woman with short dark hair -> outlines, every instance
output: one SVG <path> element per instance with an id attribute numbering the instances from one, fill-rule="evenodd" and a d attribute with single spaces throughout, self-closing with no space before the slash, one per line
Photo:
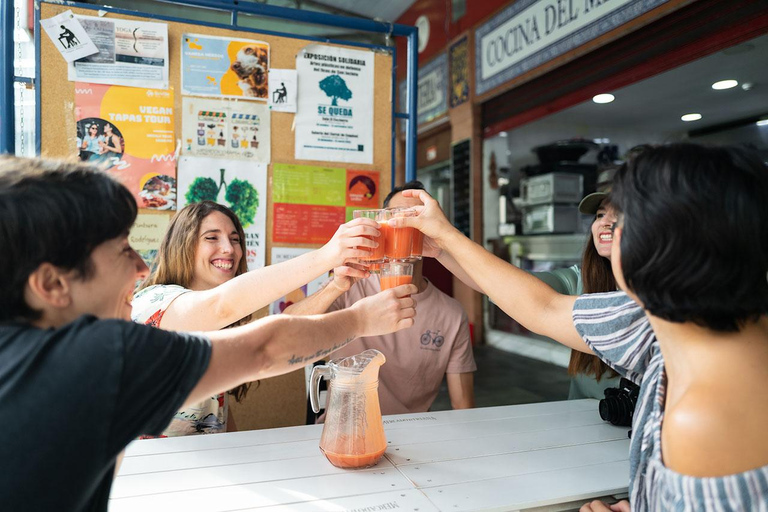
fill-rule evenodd
<path id="1" fill-rule="evenodd" d="M 448 255 L 440 260 L 526 327 L 577 350 L 595 353 L 623 376 L 640 385 L 630 452 L 630 500 L 635 510 L 763 510 L 768 504 L 768 443 L 764 442 L 768 413 L 765 390 L 768 386 L 768 167 L 755 155 L 736 148 L 711 148 L 689 144 L 676 144 L 648 149 L 616 173 L 611 199 L 621 214 L 614 228 L 611 265 L 621 291 L 574 298 L 562 295 L 468 240 L 447 221 L 435 201 L 424 192 L 412 193 L 426 204 L 418 217 L 394 219 L 391 224 L 417 227 Z M 581 507 L 583 511 L 629 510 L 626 501 L 609 507 L 598 501 Z"/>

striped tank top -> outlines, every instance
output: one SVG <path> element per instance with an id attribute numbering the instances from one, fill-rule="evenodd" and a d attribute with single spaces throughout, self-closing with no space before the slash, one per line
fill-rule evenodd
<path id="1" fill-rule="evenodd" d="M 723 511 L 768 512 L 768 465 L 730 476 L 700 478 L 683 475 L 663 466 L 661 454 L 661 428 L 664 412 L 666 381 L 663 358 L 657 339 L 642 309 L 623 292 L 583 295 L 576 300 L 573 311 L 574 325 L 581 336 L 594 352 L 621 375 L 641 386 L 633 420 L 633 432 L 630 447 L 630 474 L 629 491 L 632 510 L 710 512 Z"/>

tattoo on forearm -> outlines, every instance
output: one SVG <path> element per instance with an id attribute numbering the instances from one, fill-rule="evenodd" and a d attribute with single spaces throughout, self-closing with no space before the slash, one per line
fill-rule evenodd
<path id="1" fill-rule="evenodd" d="M 336 343 L 333 347 L 326 349 L 320 349 L 315 353 L 303 356 L 298 356 L 294 354 L 287 362 L 292 365 L 299 364 L 303 364 L 313 360 L 320 359 L 329 354 L 345 346 L 357 337 L 353 336 L 340 343 Z"/>

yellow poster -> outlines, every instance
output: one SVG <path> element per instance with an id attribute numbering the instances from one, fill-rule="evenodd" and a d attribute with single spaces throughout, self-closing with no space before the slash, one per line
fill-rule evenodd
<path id="1" fill-rule="evenodd" d="M 139 207 L 164 210 L 176 208 L 176 140 L 174 136 L 174 120 L 173 91 L 93 84 L 77 82 L 75 89 L 75 101 L 77 124 L 77 150 L 81 159 L 109 169 L 136 197 Z"/>

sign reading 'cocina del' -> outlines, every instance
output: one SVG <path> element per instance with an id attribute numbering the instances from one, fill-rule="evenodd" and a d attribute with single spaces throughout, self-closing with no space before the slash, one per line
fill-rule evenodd
<path id="1" fill-rule="evenodd" d="M 668 0 L 518 0 L 477 29 L 475 40 L 477 93 L 481 94 L 609 31 L 666 2 Z"/>

